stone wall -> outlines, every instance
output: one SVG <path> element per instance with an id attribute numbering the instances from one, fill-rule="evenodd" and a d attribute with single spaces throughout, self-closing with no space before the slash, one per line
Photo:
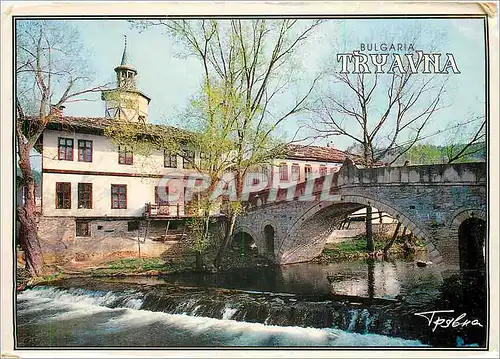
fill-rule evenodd
<path id="1" fill-rule="evenodd" d="M 336 185 L 339 187 L 349 184 L 361 184 L 359 185 L 372 184 L 418 183 L 422 184 L 435 183 L 485 183 L 487 178 L 486 171 L 487 166 L 485 162 L 477 162 L 475 163 L 451 164 L 423 165 L 396 167 L 380 167 L 359 169 L 351 163 L 344 165 L 339 172 Z"/>
<path id="2" fill-rule="evenodd" d="M 49 263 L 55 261 L 61 260 L 66 257 L 67 253 L 71 252 L 75 242 L 75 235 L 76 229 L 75 220 L 72 218 L 59 218 L 55 219 L 42 217 L 38 224 L 38 234 L 43 253 L 44 253 L 44 260 Z"/>
<path id="3" fill-rule="evenodd" d="M 85 260 L 95 258 L 119 256 L 128 257 L 134 257 L 138 255 L 138 237 L 141 241 L 140 248 L 142 256 L 157 257 L 166 254 L 177 241 L 155 241 L 151 238 L 163 236 L 165 231 L 166 222 L 151 222 L 147 238 L 144 242 L 144 237 L 146 230 L 146 222 L 138 220 L 108 220 L 100 219 L 90 220 L 90 227 L 91 235 L 87 237 L 76 237 L 76 221 L 81 219 L 66 217 L 41 217 L 39 224 L 39 236 L 46 263 L 60 262 L 68 260 Z M 129 231 L 129 225 L 130 221 L 139 222 L 139 228 Z M 173 225 L 168 233 L 180 232 L 172 229 Z"/>

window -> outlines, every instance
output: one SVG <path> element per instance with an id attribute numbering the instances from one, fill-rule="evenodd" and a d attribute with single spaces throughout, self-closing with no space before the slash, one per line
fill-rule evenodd
<path id="1" fill-rule="evenodd" d="M 166 151 L 164 151 L 164 167 L 176 168 L 177 166 L 177 155 L 174 153 L 169 153 Z"/>
<path id="2" fill-rule="evenodd" d="M 119 164 L 133 165 L 133 155 L 132 151 L 125 147 L 121 146 L 118 147 L 119 157 Z"/>
<path id="3" fill-rule="evenodd" d="M 267 183 L 268 183 L 270 179 L 269 178 L 269 169 L 266 165 L 265 167 L 262 167 L 262 175 L 261 173 L 262 182 Z"/>
<path id="4" fill-rule="evenodd" d="M 127 185 L 113 185 L 115 184 L 111 185 L 111 208 L 114 209 L 126 209 L 127 207 Z"/>
<path id="5" fill-rule="evenodd" d="M 304 167 L 305 173 L 305 179 L 306 181 L 310 178 L 312 177 L 312 167 L 309 165 L 305 165 L 305 169 Z"/>
<path id="6" fill-rule="evenodd" d="M 327 169 L 325 165 L 320 165 L 319 170 L 320 176 L 326 176 L 327 172 Z"/>
<path id="7" fill-rule="evenodd" d="M 78 208 L 81 209 L 92 209 L 92 184 L 90 183 L 78 183 Z"/>
<path id="8" fill-rule="evenodd" d="M 195 155 L 194 151 L 186 150 L 184 150 L 183 168 L 186 169 L 191 169 L 194 167 Z"/>
<path id="9" fill-rule="evenodd" d="M 260 167 L 255 167 L 247 170 L 244 177 L 245 177 L 245 184 L 247 187 L 256 185 L 262 182 L 262 168 Z"/>
<path id="10" fill-rule="evenodd" d="M 288 165 L 285 163 L 281 163 L 279 169 L 280 181 L 288 181 Z"/>
<path id="11" fill-rule="evenodd" d="M 85 162 L 92 162 L 92 146 L 93 142 L 90 140 L 78 140 L 78 161 Z"/>
<path id="12" fill-rule="evenodd" d="M 156 186 L 155 189 L 155 203 L 161 205 L 168 205 L 169 203 L 167 199 L 169 192 L 169 188 L 166 186 L 165 185 L 164 190 L 160 191 L 158 186 Z"/>
<path id="13" fill-rule="evenodd" d="M 251 176 L 249 171 L 245 175 L 245 180 L 246 186 L 252 186 L 254 184 L 256 179 Z"/>
<path id="14" fill-rule="evenodd" d="M 56 208 L 59 209 L 71 209 L 71 183 L 67 182 L 57 182 L 56 185 Z"/>
<path id="15" fill-rule="evenodd" d="M 291 171 L 291 180 L 294 181 L 299 181 L 300 179 L 300 166 L 297 164 L 292 164 Z"/>
<path id="16" fill-rule="evenodd" d="M 69 138 L 58 138 L 58 159 L 61 160 L 73 161 L 73 139 Z"/>
<path id="17" fill-rule="evenodd" d="M 91 224 L 92 223 L 88 220 L 76 220 L 76 236 L 81 237 L 89 237 L 91 234 L 90 228 Z"/>

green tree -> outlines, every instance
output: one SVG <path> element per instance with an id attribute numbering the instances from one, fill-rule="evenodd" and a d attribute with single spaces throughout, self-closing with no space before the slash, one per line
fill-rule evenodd
<path id="1" fill-rule="evenodd" d="M 287 119 L 303 110 L 315 84 L 316 78 L 291 105 L 280 103 L 280 95 L 285 87 L 292 85 L 297 69 L 295 55 L 298 49 L 308 38 L 310 33 L 322 22 L 318 21 L 280 20 L 236 20 L 167 20 L 134 22 L 135 26 L 145 29 L 154 26 L 161 26 L 174 39 L 183 45 L 186 56 L 193 56 L 199 60 L 203 70 L 203 80 L 197 96 L 190 104 L 187 114 L 190 120 L 185 121 L 193 134 L 189 144 L 201 152 L 206 162 L 200 170 L 209 174 L 212 181 L 208 192 L 221 184 L 223 173 L 230 171 L 234 176 L 231 180 L 237 195 L 225 206 L 228 221 L 225 225 L 225 234 L 213 264 L 218 269 L 224 251 L 232 237 L 237 216 L 244 210 L 241 201 L 245 174 L 250 170 L 269 163 L 284 152 L 284 142 L 275 138 L 276 130 Z M 213 197 L 202 201 L 209 209 L 213 204 Z"/>
<path id="2" fill-rule="evenodd" d="M 221 90 L 212 86 L 209 91 L 206 87 L 190 101 L 186 115 L 196 119 L 196 126 L 189 131 L 163 125 L 158 126 L 140 122 L 114 121 L 105 129 L 105 135 L 110 137 L 115 144 L 127 146 L 135 153 L 147 157 L 157 150 L 161 150 L 180 157 L 187 163 L 194 173 L 202 173 L 207 177 L 208 187 L 203 191 L 196 193 L 196 198 L 189 206 L 187 210 L 192 217 L 187 223 L 196 256 L 196 263 L 197 269 L 202 269 L 204 262 L 203 256 L 205 251 L 216 239 L 210 231 L 210 220 L 213 215 L 221 206 L 221 199 L 211 197 L 213 190 L 223 178 L 223 174 L 231 170 L 234 162 L 235 143 L 232 137 L 233 128 L 229 122 L 228 107 L 222 104 Z"/>
<path id="3" fill-rule="evenodd" d="M 274 21 L 259 19 L 255 20 L 233 20 L 165 21 L 161 23 L 173 37 L 184 43 L 188 53 L 197 57 L 203 66 L 204 72 L 203 98 L 206 105 L 205 114 L 209 123 L 219 114 L 223 119 L 221 123 L 228 124 L 228 134 L 234 145 L 230 156 L 237 201 L 233 201 L 228 213 L 229 219 L 224 238 L 213 264 L 218 268 L 224 251 L 232 237 L 237 216 L 244 210 L 241 202 L 244 177 L 248 170 L 269 162 L 278 156 L 284 149 L 283 144 L 273 139 L 273 134 L 277 127 L 291 116 L 303 110 L 305 102 L 312 90 L 315 81 L 305 93 L 284 110 L 279 111 L 273 105 L 281 90 L 291 83 L 291 67 L 287 67 L 292 63 L 294 54 L 315 27 L 319 25 L 319 21 L 306 23 L 295 20 L 284 20 Z"/>
<path id="4" fill-rule="evenodd" d="M 438 146 L 426 143 L 427 144 L 417 144 L 411 147 L 398 161 L 401 165 L 407 161 L 411 164 L 434 164 L 443 163 L 444 159 L 442 148 L 438 147 Z"/>

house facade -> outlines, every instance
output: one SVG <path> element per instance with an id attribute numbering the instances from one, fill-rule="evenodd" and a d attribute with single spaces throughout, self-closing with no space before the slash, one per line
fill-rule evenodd
<path id="1" fill-rule="evenodd" d="M 54 253 L 71 252 L 102 252 L 135 250 L 138 239 L 159 236 L 170 228 L 176 228 L 169 223 L 183 223 L 192 213 L 189 205 L 193 197 L 186 185 L 186 177 L 198 175 L 191 164 L 200 160 L 198 153 L 186 153 L 184 157 L 156 149 L 146 155 L 135 153 L 129 148 L 117 145 L 112 138 L 105 135 L 105 129 L 115 121 L 123 121 L 149 124 L 148 107 L 151 99 L 136 87 L 138 72 L 129 62 L 126 44 L 121 62 L 114 70 L 116 74 L 116 88 L 103 91 L 101 98 L 105 104 L 104 117 L 80 117 L 64 116 L 63 108 L 53 109 L 55 116 L 42 135 L 40 143 L 43 153 L 41 187 L 42 191 L 39 233 L 45 251 Z M 263 174 L 283 188 L 324 174 L 337 172 L 348 155 L 331 147 L 289 145 L 283 159 L 276 159 L 272 165 L 265 167 Z M 150 246 L 150 253 L 155 255 L 165 250 L 164 246 L 156 243 Z M 170 202 L 162 196 L 166 194 L 177 197 L 176 201 Z M 148 125 L 161 127 L 165 131 L 180 131 L 166 126 Z M 176 178 L 165 183 L 165 176 Z"/>
<path id="2" fill-rule="evenodd" d="M 309 145 L 288 145 L 286 149 L 286 153 L 283 159 L 276 159 L 274 162 L 274 171 L 277 175 L 280 183 L 298 183 L 306 181 L 311 178 L 333 173 L 337 172 L 348 155 L 344 152 L 332 147 L 325 147 Z"/>
<path id="3" fill-rule="evenodd" d="M 85 133 L 83 128 L 74 131 L 49 129 L 43 133 L 42 190 L 42 212 L 44 216 L 61 217 L 116 217 L 120 218 L 139 217 L 143 216 L 146 203 L 159 203 L 158 187 L 161 178 L 169 174 L 188 174 L 192 172 L 189 165 L 179 156 L 166 154 L 162 151 L 155 151 L 150 155 L 146 156 L 134 153 L 113 143 L 112 139 L 97 133 L 99 129 L 91 125 L 97 121 L 90 119 L 68 118 L 73 122 L 78 121 L 87 122 L 89 133 Z M 184 193 L 179 193 L 181 206 L 171 207 L 165 214 L 180 216 L 184 215 Z"/>
<path id="4" fill-rule="evenodd" d="M 196 173 L 191 162 L 199 160 L 195 153 L 187 153 L 186 158 L 157 149 L 146 155 L 135 153 L 129 148 L 118 145 L 103 132 L 114 121 L 148 123 L 148 105 L 152 99 L 136 88 L 136 78 L 138 71 L 129 63 L 126 44 L 121 63 L 114 69 L 116 74 L 116 88 L 103 91 L 101 97 L 105 104 L 105 116 L 93 118 L 65 116 L 62 108 L 54 109 L 54 119 L 49 123 L 40 140 L 42 150 L 41 173 L 41 185 L 42 191 L 39 235 L 45 251 L 54 253 L 63 252 L 69 248 L 82 251 L 102 251 L 123 250 L 135 244 L 144 231 L 144 218 L 160 219 L 181 218 L 188 216 L 187 204 L 190 200 L 184 184 L 187 176 Z M 86 238 L 102 242 L 97 249 L 84 244 Z M 109 242 L 117 239 L 126 240 L 122 246 Z M 177 201 L 167 202 L 166 195 L 177 196 Z M 156 232 L 165 232 L 164 223 L 160 223 Z M 166 184 L 164 180 L 165 176 L 175 177 Z M 155 235 L 154 228 L 148 229 L 149 235 Z M 169 131 L 168 127 L 162 125 L 162 130 Z"/>

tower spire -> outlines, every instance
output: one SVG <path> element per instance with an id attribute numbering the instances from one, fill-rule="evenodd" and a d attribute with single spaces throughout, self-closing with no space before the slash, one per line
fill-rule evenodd
<path id="1" fill-rule="evenodd" d="M 137 70 L 130 64 L 130 60 L 128 55 L 127 46 L 127 37 L 128 36 L 124 35 L 124 47 L 120 65 L 115 68 L 115 71 L 117 75 L 117 87 L 133 89 L 136 85 L 136 80 L 135 78 L 137 74 Z"/>
<path id="2" fill-rule="evenodd" d="M 128 36 L 124 35 L 124 48 L 122 56 L 121 63 L 120 65 L 123 66 L 129 65 L 129 60 L 127 50 L 127 37 Z"/>

